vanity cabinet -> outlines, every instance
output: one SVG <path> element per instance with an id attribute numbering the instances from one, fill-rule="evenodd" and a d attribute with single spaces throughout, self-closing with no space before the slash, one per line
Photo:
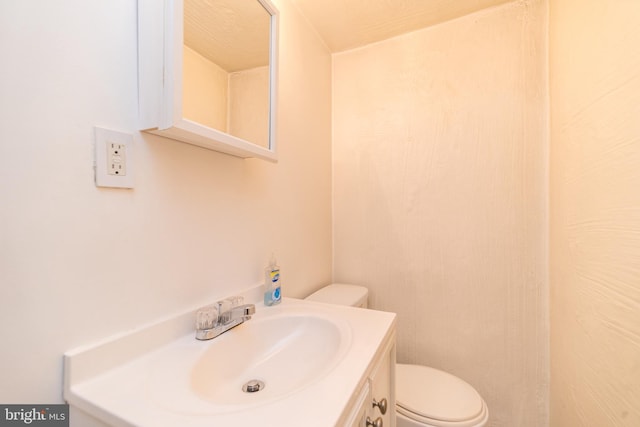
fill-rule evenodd
<path id="1" fill-rule="evenodd" d="M 370 420 L 376 421 L 380 417 L 383 422 L 382 427 L 390 426 L 395 427 L 395 345 L 386 352 L 370 378 L 371 385 L 370 414 Z M 363 426 L 367 425 L 365 416 L 365 422 Z"/>
<path id="2" fill-rule="evenodd" d="M 369 404 L 371 401 L 371 393 L 370 382 L 368 379 L 357 395 L 356 401 L 345 425 L 348 427 L 362 427 L 366 426 L 366 419 L 369 414 Z"/>
<path id="3" fill-rule="evenodd" d="M 396 361 L 395 352 L 395 343 L 392 339 L 382 350 L 373 362 L 364 382 L 352 401 L 352 405 L 347 416 L 345 425 L 351 427 L 395 427 L 395 365 Z"/>

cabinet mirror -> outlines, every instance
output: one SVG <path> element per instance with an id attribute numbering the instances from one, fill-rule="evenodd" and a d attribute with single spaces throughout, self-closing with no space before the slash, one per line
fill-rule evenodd
<path id="1" fill-rule="evenodd" d="M 152 133 L 241 157 L 255 157 L 276 161 L 275 130 L 277 40 L 277 9 L 267 0 L 139 0 L 139 72 L 141 129 Z"/>

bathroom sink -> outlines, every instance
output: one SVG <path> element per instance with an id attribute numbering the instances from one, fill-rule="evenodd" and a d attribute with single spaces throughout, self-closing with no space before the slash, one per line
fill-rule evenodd
<path id="1" fill-rule="evenodd" d="M 367 369 L 382 347 L 388 348 L 395 339 L 395 314 L 285 298 L 276 307 L 265 307 L 259 302 L 251 319 L 211 340 L 201 341 L 195 338 L 195 312 L 189 312 L 65 353 L 65 398 L 78 412 L 99 419 L 107 425 L 122 427 L 164 427 L 187 426 L 191 427 L 277 425 L 282 427 L 351 425 L 349 409 L 355 393 L 362 389 Z M 264 387 L 254 392 L 244 392 L 242 386 L 254 380 L 264 383 Z"/>
<path id="2" fill-rule="evenodd" d="M 313 383 L 329 373 L 343 357 L 350 345 L 351 335 L 348 325 L 340 321 L 307 313 L 286 312 L 273 315 L 257 316 L 220 336 L 209 341 L 196 341 L 191 337 L 181 346 L 173 346 L 155 359 L 148 380 L 150 397 L 165 408 L 184 413 L 207 414 L 244 410 L 252 406 L 265 404 L 292 394 Z M 185 399 L 186 395 L 197 399 Z"/>
<path id="3" fill-rule="evenodd" d="M 208 348 L 191 369 L 190 378 L 191 387 L 198 396 L 215 404 L 230 405 L 242 405 L 260 403 L 292 393 L 326 374 L 341 358 L 348 345 L 348 337 L 345 328 L 327 319 L 303 315 L 290 315 L 249 321 L 226 334 Z M 252 380 L 262 382 L 264 386 L 255 386 L 259 391 L 249 392 L 243 391 L 243 385 Z"/>

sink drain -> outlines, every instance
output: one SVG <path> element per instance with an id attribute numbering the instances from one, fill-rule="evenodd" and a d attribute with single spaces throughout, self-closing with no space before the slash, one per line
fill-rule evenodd
<path id="1" fill-rule="evenodd" d="M 244 384 L 242 388 L 243 392 L 250 393 L 254 393 L 264 389 L 265 385 L 265 383 L 261 381 L 257 380 L 251 380 Z"/>

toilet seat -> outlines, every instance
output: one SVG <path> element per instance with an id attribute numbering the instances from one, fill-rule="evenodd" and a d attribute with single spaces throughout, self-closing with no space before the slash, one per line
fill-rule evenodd
<path id="1" fill-rule="evenodd" d="M 396 364 L 396 408 L 398 413 L 410 419 L 429 426 L 442 427 L 475 427 L 487 421 L 488 417 L 488 410 L 486 404 L 474 388 L 460 378 L 445 372 L 425 366 L 418 365 Z"/>

